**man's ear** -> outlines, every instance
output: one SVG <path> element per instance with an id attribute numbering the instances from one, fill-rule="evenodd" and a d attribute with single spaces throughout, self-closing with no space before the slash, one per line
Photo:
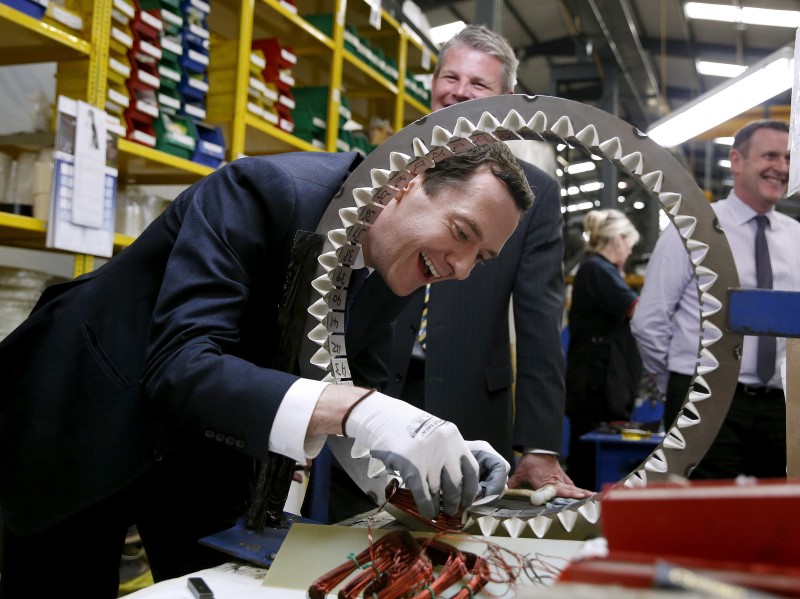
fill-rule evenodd
<path id="1" fill-rule="evenodd" d="M 424 175 L 418 175 L 410 180 L 398 193 L 395 198 L 398 202 L 413 189 L 417 186 L 421 185 L 422 179 Z"/>
<path id="2" fill-rule="evenodd" d="M 739 150 L 732 148 L 729 153 L 729 158 L 731 165 L 731 173 L 737 173 L 741 171 L 741 163 L 746 159 Z"/>

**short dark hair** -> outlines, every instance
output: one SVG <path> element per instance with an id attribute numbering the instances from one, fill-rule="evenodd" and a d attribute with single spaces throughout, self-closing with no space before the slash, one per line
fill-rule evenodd
<path id="1" fill-rule="evenodd" d="M 440 50 L 437 63 L 433 75 L 434 79 L 438 77 L 442 65 L 449 50 L 454 47 L 461 47 L 482 52 L 499 60 L 503 66 L 502 93 L 513 93 L 516 83 L 518 61 L 511 46 L 503 36 L 482 25 L 469 25 L 445 43 Z"/>
<path id="2" fill-rule="evenodd" d="M 466 151 L 442 159 L 433 167 L 425 172 L 422 186 L 426 194 L 435 195 L 448 187 L 465 187 L 477 169 L 485 165 L 489 166 L 494 176 L 505 184 L 516 204 L 523 213 L 533 204 L 534 196 L 522 169 L 508 146 L 501 141 L 488 144 L 478 145 Z"/>
<path id="3" fill-rule="evenodd" d="M 741 128 L 735 133 L 732 148 L 735 149 L 746 158 L 748 153 L 751 139 L 755 132 L 761 129 L 770 129 L 789 133 L 789 123 L 781 120 L 767 119 L 750 121 L 749 123 Z"/>

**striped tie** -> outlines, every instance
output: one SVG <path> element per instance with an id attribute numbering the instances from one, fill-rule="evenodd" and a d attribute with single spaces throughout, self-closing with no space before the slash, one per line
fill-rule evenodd
<path id="1" fill-rule="evenodd" d="M 430 293 L 430 284 L 427 284 L 425 288 L 423 309 L 417 339 L 418 343 L 422 346 L 423 350 L 427 350 L 427 318 Z"/>

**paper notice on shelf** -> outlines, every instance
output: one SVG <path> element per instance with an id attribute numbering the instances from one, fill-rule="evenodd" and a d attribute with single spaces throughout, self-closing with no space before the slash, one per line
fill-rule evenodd
<path id="1" fill-rule="evenodd" d="M 365 2 L 370 8 L 369 24 L 377 30 L 381 30 L 381 19 L 382 17 L 381 12 L 382 4 L 382 0 L 364 0 Z"/>
<path id="2" fill-rule="evenodd" d="M 58 100 L 57 126 L 50 208 L 47 229 L 46 246 L 67 251 L 95 256 L 110 257 L 113 252 L 117 176 L 117 140 L 124 132 L 119 121 L 105 112 L 83 102 L 60 96 Z"/>
<path id="3" fill-rule="evenodd" d="M 105 125 L 106 113 L 84 102 L 78 102 L 75 141 L 74 198 L 72 204 L 72 222 L 78 225 L 96 228 L 103 226 L 104 206 L 104 193 L 106 150 L 106 129 Z"/>

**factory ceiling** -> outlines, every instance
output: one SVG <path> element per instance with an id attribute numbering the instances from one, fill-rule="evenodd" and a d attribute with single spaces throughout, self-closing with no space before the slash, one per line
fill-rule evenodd
<path id="1" fill-rule="evenodd" d="M 462 19 L 467 23 L 486 23 L 510 40 L 520 62 L 516 92 L 558 96 L 591 104 L 618 116 L 643 130 L 651 123 L 722 83 L 724 78 L 699 74 L 696 66 L 699 60 L 750 66 L 781 48 L 794 43 L 796 29 L 688 19 L 682 0 L 415 0 L 432 27 Z M 684 144 L 676 150 L 701 187 L 715 197 L 725 196 L 730 182 L 730 172 L 718 162 L 726 158 L 729 148 L 709 141 L 718 136 L 731 135 L 747 119 L 768 117 L 789 119 L 790 92 L 786 92 L 751 111 L 741 118 L 721 125 L 702 138 Z M 732 5 L 799 11 L 800 5 L 796 0 L 709 0 L 724 8 Z"/>

